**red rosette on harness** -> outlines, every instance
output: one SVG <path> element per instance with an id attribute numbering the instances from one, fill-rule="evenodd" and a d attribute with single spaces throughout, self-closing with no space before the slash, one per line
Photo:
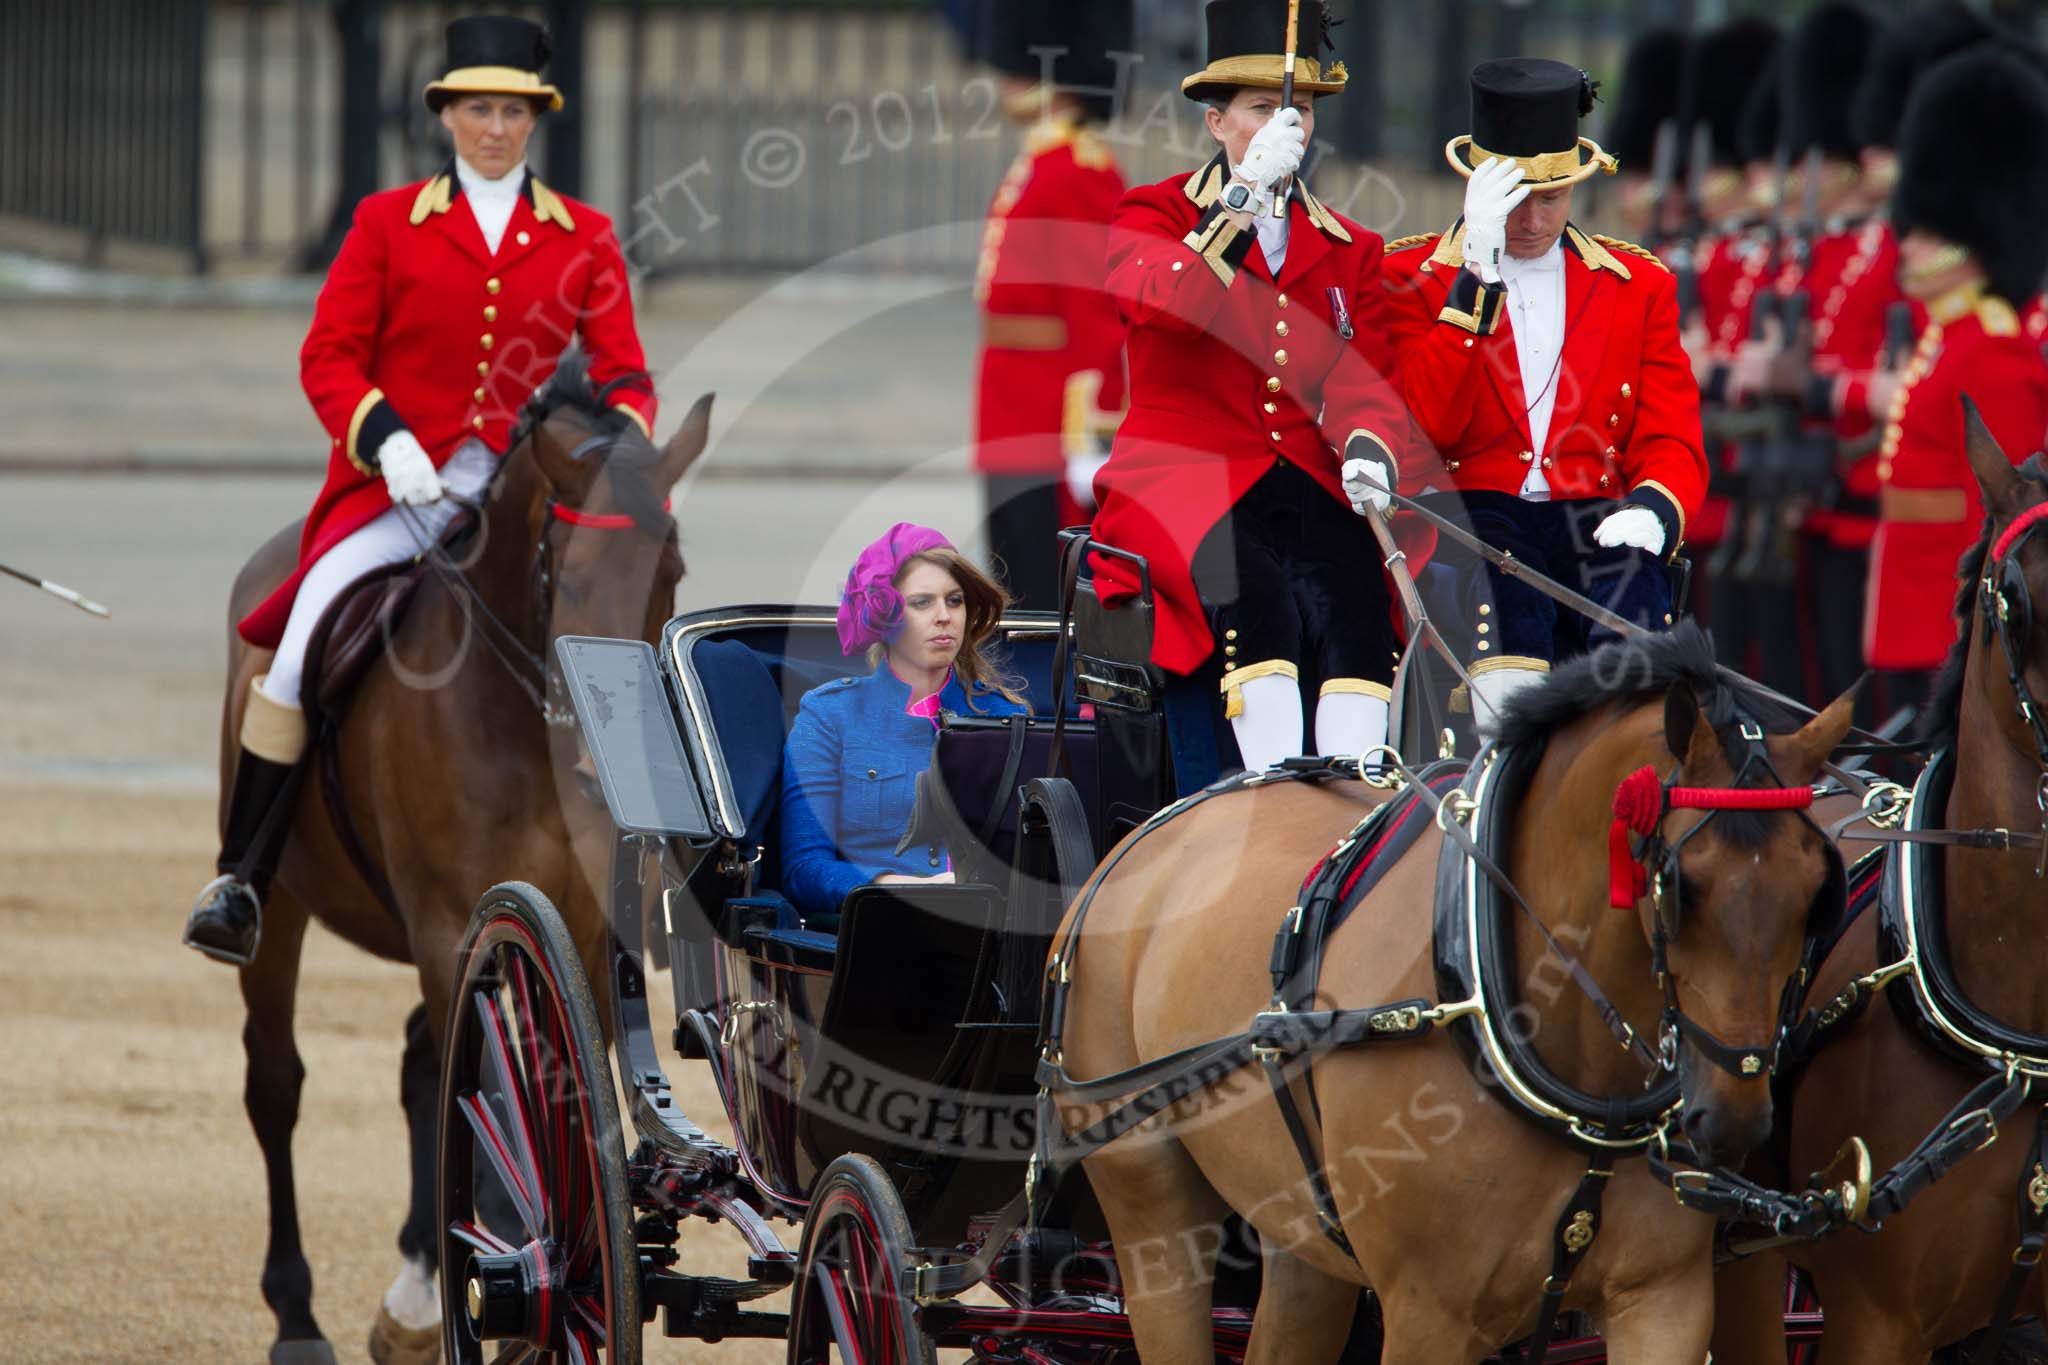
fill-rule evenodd
<path id="1" fill-rule="evenodd" d="M 1630 841 L 1631 834 L 1647 836 L 1654 831 L 1663 809 L 1663 787 L 1655 768 L 1647 765 L 1632 773 L 1617 786 L 1614 802 L 1615 817 L 1610 829 L 1610 902 L 1612 908 L 1631 909 L 1646 892 L 1648 879 L 1645 869 L 1635 860 Z"/>

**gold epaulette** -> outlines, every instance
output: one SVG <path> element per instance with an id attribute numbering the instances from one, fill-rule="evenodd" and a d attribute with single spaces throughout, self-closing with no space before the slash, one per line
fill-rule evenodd
<path id="1" fill-rule="evenodd" d="M 2020 320 L 2016 311 L 2008 301 L 1996 295 L 1986 294 L 1977 305 L 1976 314 L 1986 335 L 1998 337 L 2015 336 L 2021 332 Z"/>
<path id="2" fill-rule="evenodd" d="M 1383 250 L 1386 254 L 1409 249 L 1426 243 L 1438 234 L 1432 233 L 1420 233 L 1385 242 Z"/>
<path id="3" fill-rule="evenodd" d="M 1076 131 L 1072 144 L 1072 151 L 1076 164 L 1086 169 L 1099 170 L 1113 167 L 1115 163 L 1111 147 L 1101 134 L 1092 127 L 1084 127 Z"/>
<path id="4" fill-rule="evenodd" d="M 1622 251 L 1652 262 L 1667 270 L 1670 268 L 1652 251 L 1638 244 L 1604 234 L 1592 234 L 1592 239 L 1613 250 Z"/>

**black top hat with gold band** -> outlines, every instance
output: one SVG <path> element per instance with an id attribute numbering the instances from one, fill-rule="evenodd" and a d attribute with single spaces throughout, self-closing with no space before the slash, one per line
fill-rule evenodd
<path id="1" fill-rule="evenodd" d="M 1288 0 L 1210 0 L 1207 6 L 1208 66 L 1183 80 L 1183 93 L 1199 102 L 1244 87 L 1279 90 L 1284 82 Z M 1322 52 L 1334 49 L 1330 39 L 1330 21 L 1324 0 L 1301 0 L 1296 43 L 1295 91 L 1320 97 L 1341 92 L 1348 82 L 1348 71 L 1341 61 L 1324 62 Z"/>
<path id="2" fill-rule="evenodd" d="M 1524 183 L 1541 190 L 1576 183 L 1596 173 L 1614 174 L 1618 163 L 1591 139 L 1579 135 L 1580 120 L 1592 111 L 1596 86 L 1582 69 L 1552 60 L 1520 57 L 1486 61 L 1472 70 L 1472 133 L 1453 139 L 1445 148 L 1446 158 L 1458 173 L 1468 178 L 1478 166 L 1493 158 L 1512 159 L 1521 165 Z"/>
<path id="3" fill-rule="evenodd" d="M 561 91 L 542 76 L 552 54 L 547 32 L 538 24 L 522 18 L 503 16 L 475 16 L 455 20 L 447 26 L 448 74 L 426 86 L 424 96 L 427 107 L 437 112 L 452 99 L 465 94 L 518 95 L 545 102 L 549 110 L 560 110 L 563 106 Z"/>

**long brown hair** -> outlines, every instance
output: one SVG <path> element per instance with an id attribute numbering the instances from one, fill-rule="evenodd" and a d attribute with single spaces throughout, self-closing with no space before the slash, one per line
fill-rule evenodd
<path id="1" fill-rule="evenodd" d="M 893 581 L 897 586 L 918 563 L 928 563 L 951 575 L 963 591 L 967 621 L 961 649 L 952 666 L 967 695 L 970 707 L 974 707 L 977 687 L 994 690 L 1016 705 L 1030 707 L 1021 694 L 1026 684 L 1003 661 L 992 657 L 986 647 L 995 636 L 1003 614 L 1013 602 L 1010 593 L 996 578 L 950 546 L 923 551 L 903 561 Z M 870 649 L 871 662 L 880 664 L 885 646 L 877 645 Z"/>

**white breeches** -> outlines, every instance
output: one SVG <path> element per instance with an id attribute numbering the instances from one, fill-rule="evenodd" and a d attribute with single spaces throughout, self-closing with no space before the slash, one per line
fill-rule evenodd
<path id="1" fill-rule="evenodd" d="M 267 698 L 287 707 L 299 707 L 306 652 L 315 628 L 330 605 L 353 582 L 377 568 L 406 560 L 437 541 L 460 509 L 448 496 L 422 507 L 389 509 L 333 546 L 308 570 L 297 592 L 283 637 L 260 689 Z M 480 441 L 473 438 L 466 442 L 439 472 L 448 493 L 474 500 L 491 482 L 500 460 Z"/>

